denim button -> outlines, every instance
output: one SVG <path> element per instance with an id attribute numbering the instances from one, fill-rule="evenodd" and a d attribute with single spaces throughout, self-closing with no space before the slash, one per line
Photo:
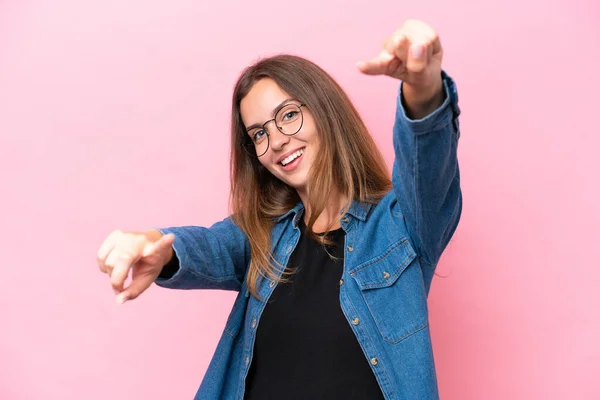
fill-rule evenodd
<path id="1" fill-rule="evenodd" d="M 353 251 L 353 247 L 352 246 L 348 246 L 347 248 L 349 252 L 352 252 Z"/>
<path id="2" fill-rule="evenodd" d="M 340 279 L 339 284 L 341 287 L 343 285 L 344 281 L 343 279 Z"/>
<path id="3" fill-rule="evenodd" d="M 269 285 L 272 289 L 275 285 L 275 281 L 271 281 Z"/>
<path id="4" fill-rule="evenodd" d="M 290 246 L 292 245 L 288 246 L 287 251 L 288 255 L 292 250 L 292 246 Z"/>
<path id="5" fill-rule="evenodd" d="M 349 222 L 349 218 L 348 217 L 344 217 L 342 221 L 346 223 Z"/>
<path id="6" fill-rule="evenodd" d="M 252 323 L 252 327 L 253 329 L 256 328 L 257 322 L 256 318 L 254 319 L 253 319 Z"/>
<path id="7" fill-rule="evenodd" d="M 250 365 L 249 364 L 249 360 L 250 362 L 249 357 L 246 357 L 245 362 L 246 366 Z"/>
<path id="8" fill-rule="evenodd" d="M 356 317 L 352 320 L 352 324 L 356 326 L 357 325 L 361 322 L 360 321 L 358 317 L 357 319 Z"/>
<path id="9" fill-rule="evenodd" d="M 372 365 L 374 365 L 374 366 L 378 364 L 378 359 L 376 358 L 371 358 L 371 360 L 370 360 Z"/>
<path id="10" fill-rule="evenodd" d="M 383 274 L 383 278 L 385 279 L 389 279 L 390 275 L 389 273 L 384 271 Z"/>

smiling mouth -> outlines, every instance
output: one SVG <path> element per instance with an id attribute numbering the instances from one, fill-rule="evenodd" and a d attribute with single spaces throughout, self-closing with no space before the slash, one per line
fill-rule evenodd
<path id="1" fill-rule="evenodd" d="M 304 152 L 304 148 L 301 149 L 290 155 L 280 162 L 281 165 L 285 167 L 294 161 L 301 156 Z"/>

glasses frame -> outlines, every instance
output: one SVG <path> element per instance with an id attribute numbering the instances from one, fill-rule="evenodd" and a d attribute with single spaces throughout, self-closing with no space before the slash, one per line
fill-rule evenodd
<path id="1" fill-rule="evenodd" d="M 290 102 L 281 106 L 275 113 L 275 117 L 267 121 L 262 124 L 261 129 L 264 130 L 267 136 L 267 146 L 265 150 L 262 154 L 258 155 L 256 150 L 256 146 L 250 137 L 247 131 L 245 135 L 246 138 L 241 144 L 245 151 L 250 155 L 256 158 L 260 157 L 267 153 L 270 147 L 270 134 L 267 125 L 271 122 L 275 122 L 276 127 L 279 132 L 287 136 L 293 136 L 297 134 L 302 129 L 304 121 L 304 116 L 302 111 L 302 107 L 306 107 L 306 104 L 303 103 L 297 104 Z M 301 121 L 300 125 L 298 129 L 295 133 L 291 134 L 286 133 L 282 131 L 281 127 L 278 126 L 275 118 L 280 111 L 289 105 L 293 105 L 299 108 L 301 117 Z"/>

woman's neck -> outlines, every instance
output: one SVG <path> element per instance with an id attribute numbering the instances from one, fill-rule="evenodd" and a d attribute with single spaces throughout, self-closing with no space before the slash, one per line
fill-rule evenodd
<path id="1" fill-rule="evenodd" d="M 347 199 L 339 190 L 335 189 L 327 195 L 328 201 L 326 206 L 316 220 L 313 227 L 313 231 L 317 233 L 323 232 L 328 229 L 336 229 L 341 227 L 340 223 L 341 217 L 340 212 L 346 203 Z M 309 208 L 308 197 L 306 193 L 299 193 L 300 198 L 305 208 L 304 219 L 307 224 L 311 211 Z"/>

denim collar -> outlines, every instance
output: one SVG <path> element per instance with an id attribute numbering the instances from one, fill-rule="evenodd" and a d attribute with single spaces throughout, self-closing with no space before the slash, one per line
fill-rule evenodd
<path id="1" fill-rule="evenodd" d="M 373 205 L 369 203 L 365 203 L 353 200 L 347 212 L 347 214 L 361 221 L 365 221 L 372 206 Z M 302 202 L 298 202 L 295 206 L 284 214 L 276 218 L 276 222 L 278 223 L 287 218 L 293 215 L 293 223 L 294 227 L 297 227 L 299 220 L 303 214 L 304 208 Z"/>

